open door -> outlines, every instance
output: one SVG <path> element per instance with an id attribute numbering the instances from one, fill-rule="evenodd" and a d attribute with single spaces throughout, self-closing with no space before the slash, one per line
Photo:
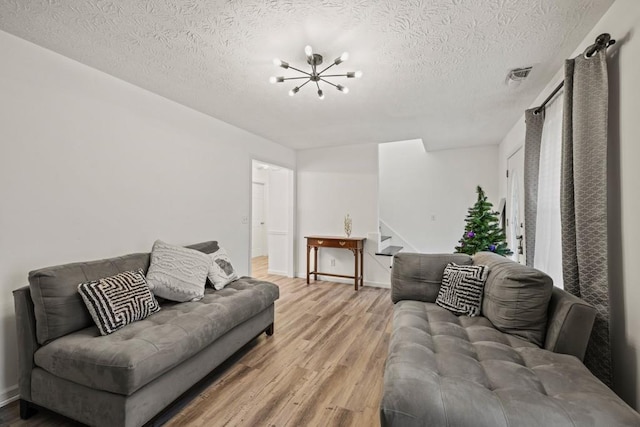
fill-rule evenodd
<path id="1" fill-rule="evenodd" d="M 253 182 L 252 187 L 252 258 L 266 256 L 268 255 L 267 248 L 267 242 L 265 210 L 265 183 Z"/>
<path id="2" fill-rule="evenodd" d="M 259 161 L 253 160 L 252 167 L 252 216 L 251 220 L 252 228 L 251 237 L 252 269 L 266 270 L 267 274 L 281 275 L 294 278 L 294 222 L 295 218 L 294 189 L 294 170 Z"/>

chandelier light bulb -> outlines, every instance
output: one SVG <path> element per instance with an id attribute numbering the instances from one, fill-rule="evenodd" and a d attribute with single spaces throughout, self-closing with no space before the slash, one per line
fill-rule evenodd
<path id="1" fill-rule="evenodd" d="M 324 95 L 322 90 L 319 89 L 317 93 L 318 93 L 318 96 L 320 100 L 323 100 L 324 99 Z"/>
<path id="2" fill-rule="evenodd" d="M 349 92 L 349 88 L 347 87 L 343 87 L 342 91 L 344 94 L 348 94 Z"/>
<path id="3" fill-rule="evenodd" d="M 277 58 L 273 60 L 274 65 L 279 66 L 286 69 L 289 68 L 289 64 L 288 63 Z"/>
<path id="4" fill-rule="evenodd" d="M 295 87 L 289 91 L 289 96 L 293 96 L 299 91 L 299 87 Z"/>
<path id="5" fill-rule="evenodd" d="M 344 52 L 342 55 L 334 60 L 334 64 L 337 65 L 338 65 L 347 60 L 349 56 L 348 52 Z"/>
<path id="6" fill-rule="evenodd" d="M 277 78 L 274 76 L 273 76 L 269 78 L 269 82 L 273 84 L 275 84 L 277 82 Z"/>
<path id="7" fill-rule="evenodd" d="M 307 57 L 311 58 L 313 55 L 313 51 L 311 46 L 309 45 L 307 45 L 304 50 Z"/>
<path id="8" fill-rule="evenodd" d="M 354 76 L 356 77 L 354 78 L 361 78 L 363 76 L 363 72 L 359 70 L 360 71 L 356 71 Z"/>

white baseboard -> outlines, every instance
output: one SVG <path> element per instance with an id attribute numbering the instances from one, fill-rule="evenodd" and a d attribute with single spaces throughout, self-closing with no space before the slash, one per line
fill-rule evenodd
<path id="1" fill-rule="evenodd" d="M 318 275 L 323 277 L 322 278 L 323 281 L 328 281 L 338 283 L 348 284 L 353 285 L 355 281 L 352 279 L 338 278 L 327 276 Z M 366 281 L 364 281 L 364 286 L 374 287 L 378 288 L 391 289 L 390 284 L 385 283 Z M 302 275 L 299 274 L 295 277 L 299 278 L 306 279 L 306 274 Z"/>
<path id="2" fill-rule="evenodd" d="M 19 393 L 18 386 L 17 384 L 9 388 L 2 393 L 0 393 L 0 407 L 3 407 L 10 403 L 16 401 L 19 397 Z"/>
<path id="3" fill-rule="evenodd" d="M 366 281 L 365 282 L 365 286 L 375 287 L 378 288 L 391 289 L 391 287 L 389 283 L 372 282 Z"/>
<path id="4" fill-rule="evenodd" d="M 270 269 L 266 272 L 270 275 L 275 275 L 288 276 L 288 275 L 286 271 L 270 270 Z"/>

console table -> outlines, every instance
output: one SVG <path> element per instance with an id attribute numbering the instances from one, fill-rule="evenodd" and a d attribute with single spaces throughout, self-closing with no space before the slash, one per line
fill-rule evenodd
<path id="1" fill-rule="evenodd" d="M 358 286 L 363 287 L 363 249 L 366 238 L 354 237 L 318 236 L 305 236 L 307 243 L 307 284 L 310 284 L 310 277 L 313 273 L 314 280 L 317 280 L 318 275 L 354 279 L 354 287 L 357 292 Z M 343 249 L 349 249 L 354 255 L 354 268 L 355 272 L 353 276 L 329 273 L 318 272 L 318 247 L 323 247 Z M 310 271 L 310 257 L 312 247 L 314 250 L 314 271 Z"/>

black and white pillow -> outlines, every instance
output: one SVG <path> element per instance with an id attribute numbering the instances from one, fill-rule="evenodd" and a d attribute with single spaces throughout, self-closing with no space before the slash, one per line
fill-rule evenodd
<path id="1" fill-rule="evenodd" d="M 78 290 L 101 334 L 106 335 L 110 334 L 130 323 L 143 319 L 160 310 L 160 306 L 147 285 L 143 271 L 140 269 L 136 271 L 128 271 L 106 278 L 79 284 Z"/>
<path id="2" fill-rule="evenodd" d="M 445 269 L 443 275 L 442 283 L 436 300 L 436 304 L 458 315 L 467 315 L 473 317 L 480 314 L 484 287 L 489 270 L 487 265 L 458 265 L 454 263 L 449 263 Z"/>
<path id="3" fill-rule="evenodd" d="M 238 279 L 238 276 L 225 249 L 221 248 L 209 255 L 212 260 L 208 273 L 208 277 L 216 290 L 220 290 L 233 281 Z"/>

